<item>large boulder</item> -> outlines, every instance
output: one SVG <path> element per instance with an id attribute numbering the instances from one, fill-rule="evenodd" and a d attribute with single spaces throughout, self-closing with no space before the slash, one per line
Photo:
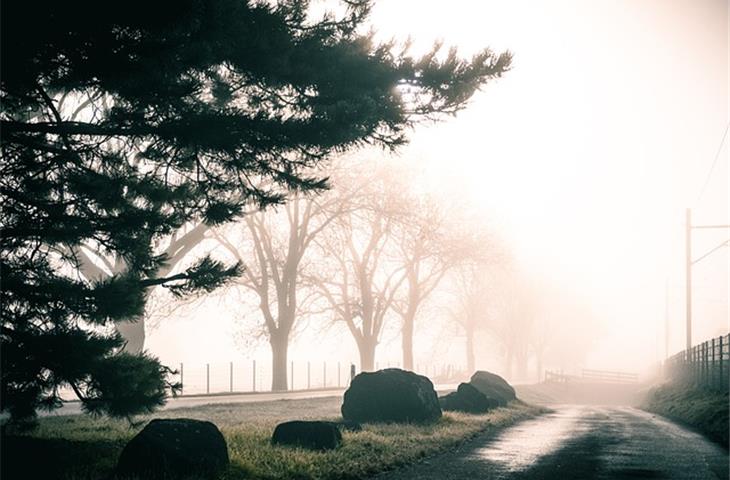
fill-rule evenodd
<path id="1" fill-rule="evenodd" d="M 489 398 L 472 385 L 467 383 L 461 383 L 458 387 L 456 391 L 439 398 L 439 400 L 442 410 L 449 411 L 457 411 L 469 413 L 484 413 L 498 406 L 497 399 Z"/>
<path id="2" fill-rule="evenodd" d="M 341 410 L 344 420 L 359 422 L 424 422 L 436 420 L 442 415 L 437 396 L 432 383 L 428 378 L 409 371 L 393 368 L 372 372 L 364 372 L 357 375 L 344 395 L 344 400 Z"/>
<path id="3" fill-rule="evenodd" d="M 272 443 L 282 445 L 295 446 L 315 450 L 327 450 L 336 448 L 342 443 L 342 436 L 337 424 L 333 422 L 315 421 L 289 421 L 276 426 L 272 438 Z"/>
<path id="4" fill-rule="evenodd" d="M 125 446 L 120 456 L 116 472 L 122 476 L 131 476 L 147 479 L 173 479 L 195 477 L 193 478 L 216 479 L 229 465 L 228 449 L 224 437 L 215 425 L 211 422 L 188 419 L 155 419 L 150 422 L 134 437 Z"/>
<path id="5" fill-rule="evenodd" d="M 498 375 L 485 371 L 477 371 L 471 378 L 469 383 L 482 393 L 487 397 L 496 401 L 499 406 L 504 406 L 511 401 L 516 399 L 515 389 L 507 383 L 503 378 Z"/>

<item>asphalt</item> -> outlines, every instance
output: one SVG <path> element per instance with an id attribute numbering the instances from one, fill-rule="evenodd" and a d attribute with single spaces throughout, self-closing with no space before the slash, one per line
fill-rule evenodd
<path id="1" fill-rule="evenodd" d="M 327 389 L 290 391 L 282 392 L 254 392 L 180 396 L 172 398 L 168 398 L 166 403 L 160 410 L 169 410 L 207 405 L 264 402 L 282 400 L 292 400 L 342 396 L 345 390 L 344 388 L 329 388 Z M 67 401 L 60 408 L 50 411 L 38 411 L 38 415 L 42 417 L 49 416 L 76 415 L 82 413 L 81 403 L 77 401 Z M 450 392 L 456 388 L 456 384 L 439 384 L 434 387 L 439 394 Z"/>
<path id="2" fill-rule="evenodd" d="M 207 405 L 264 402 L 282 400 L 290 400 L 329 397 L 341 395 L 344 390 L 340 388 L 338 389 L 306 390 L 301 391 L 241 393 L 211 395 L 189 396 L 180 396 L 173 398 L 169 398 L 161 410 L 169 410 Z M 53 416 L 82 414 L 81 403 L 77 401 L 64 402 L 63 407 L 50 411 L 39 411 L 38 416 Z"/>
<path id="3" fill-rule="evenodd" d="M 402 469 L 378 476 L 376 480 L 428 480 L 432 479 L 467 480 L 515 479 L 546 480 L 635 479 L 701 480 L 728 479 L 728 451 L 700 435 L 666 419 L 628 406 L 553 406 L 553 412 L 520 423 L 494 434 L 487 434 L 468 442 L 458 449 Z"/>

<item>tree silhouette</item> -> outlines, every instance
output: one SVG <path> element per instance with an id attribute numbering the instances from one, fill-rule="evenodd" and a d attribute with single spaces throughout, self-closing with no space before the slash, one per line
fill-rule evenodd
<path id="1" fill-rule="evenodd" d="M 120 416 L 149 411 L 164 402 L 166 370 L 151 356 L 120 353 L 123 342 L 112 326 L 143 314 L 147 288 L 161 285 L 178 295 L 209 291 L 241 272 L 206 256 L 184 271 L 160 277 L 159 273 L 169 259 L 155 250 L 154 243 L 192 221 L 214 226 L 240 216 L 249 205 L 262 207 L 283 202 L 289 191 L 312 191 L 327 187 L 324 179 L 304 174 L 330 154 L 370 142 L 393 148 L 406 141 L 405 132 L 417 120 L 457 112 L 483 83 L 509 68 L 510 55 L 483 51 L 467 62 L 452 52 L 442 58 L 437 50 L 417 60 L 358 33 L 369 12 L 370 2 L 348 2 L 343 18 L 307 19 L 308 1 L 286 1 L 275 5 L 238 0 L 187 0 L 148 2 L 133 0 L 104 10 L 89 1 L 2 3 L 0 54 L 2 112 L 0 121 L 2 158 L 0 177 L 3 207 L 0 236 L 2 288 L 2 407 L 16 421 L 33 418 L 36 408 L 58 406 L 60 386 L 71 385 L 86 410 Z M 85 246 L 124 263 L 124 270 L 103 279 L 90 279 L 78 274 L 83 260 L 76 253 Z"/>

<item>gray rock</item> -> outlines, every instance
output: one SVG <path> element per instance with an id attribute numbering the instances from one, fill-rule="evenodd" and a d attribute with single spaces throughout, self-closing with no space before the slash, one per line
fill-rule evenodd
<path id="1" fill-rule="evenodd" d="M 461 383 L 458 387 L 456 391 L 439 398 L 439 400 L 442 410 L 449 411 L 457 411 L 469 413 L 484 413 L 498 406 L 498 401 L 485 395 L 472 385 L 467 383 Z"/>
<path id="2" fill-rule="evenodd" d="M 400 369 L 392 368 L 373 372 L 363 372 L 355 377 L 345 394 L 341 411 L 344 419 L 348 421 L 363 422 L 424 422 L 433 421 L 441 417 L 442 413 L 432 382 L 426 377 Z"/>
<path id="3" fill-rule="evenodd" d="M 134 437 L 125 446 L 120 456 L 117 467 L 117 473 L 123 476 L 134 476 L 146 479 L 174 479 L 191 477 L 209 479 L 217 478 L 230 465 L 226 441 L 217 427 L 211 422 L 188 419 L 155 419 L 150 422 Z"/>
<path id="4" fill-rule="evenodd" d="M 471 378 L 469 383 L 486 396 L 497 401 L 499 406 L 503 406 L 516 398 L 515 390 L 501 376 L 485 371 L 477 371 Z"/>
<path id="5" fill-rule="evenodd" d="M 289 421 L 276 426 L 272 438 L 272 444 L 293 446 L 316 450 L 328 450 L 336 448 L 342 443 L 342 436 L 336 422 L 312 421 Z"/>

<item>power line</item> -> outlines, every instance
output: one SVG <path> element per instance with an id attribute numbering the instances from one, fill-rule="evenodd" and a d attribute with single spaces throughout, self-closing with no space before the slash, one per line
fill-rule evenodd
<path id="1" fill-rule="evenodd" d="M 693 265 L 699 262 L 716 251 L 726 246 L 730 245 L 730 239 L 728 239 L 723 242 L 710 250 L 692 262 Z"/>
<path id="2" fill-rule="evenodd" d="M 730 122 L 728 122 L 715 156 L 712 164 L 709 171 L 706 179 L 697 199 L 697 203 L 699 203 L 708 185 L 718 160 L 721 152 L 730 127 Z"/>

